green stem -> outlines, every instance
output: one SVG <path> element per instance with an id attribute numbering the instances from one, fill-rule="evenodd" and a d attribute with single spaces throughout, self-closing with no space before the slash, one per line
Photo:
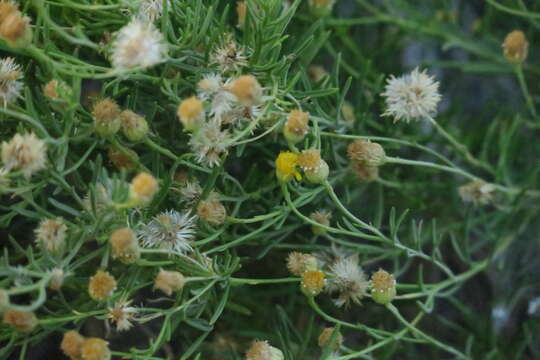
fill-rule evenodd
<path id="1" fill-rule="evenodd" d="M 537 116 L 536 110 L 531 96 L 530 95 L 526 81 L 524 76 L 522 64 L 520 64 L 522 63 L 518 64 L 514 67 L 516 75 L 524 97 L 528 108 L 533 118 L 536 118 Z"/>

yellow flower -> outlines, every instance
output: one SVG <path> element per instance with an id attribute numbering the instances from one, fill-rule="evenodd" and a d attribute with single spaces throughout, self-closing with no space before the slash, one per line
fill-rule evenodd
<path id="1" fill-rule="evenodd" d="M 301 174 L 297 171 L 296 167 L 298 158 L 298 155 L 291 152 L 280 152 L 276 160 L 276 174 L 277 178 L 281 181 L 289 181 L 294 176 L 298 181 L 302 179 Z"/>

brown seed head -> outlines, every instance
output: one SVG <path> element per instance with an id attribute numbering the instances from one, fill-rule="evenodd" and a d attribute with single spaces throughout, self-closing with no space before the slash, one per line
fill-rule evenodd
<path id="1" fill-rule="evenodd" d="M 221 202 L 217 200 L 213 200 L 209 199 L 200 201 L 197 207 L 197 215 L 205 221 L 213 225 L 219 225 L 224 223 L 227 215 L 226 209 Z"/>
<path id="2" fill-rule="evenodd" d="M 309 113 L 296 109 L 290 112 L 288 119 L 285 125 L 287 131 L 297 136 L 302 136 L 306 135 L 309 129 Z"/>
<path id="3" fill-rule="evenodd" d="M 92 113 L 95 122 L 96 130 L 100 135 L 111 135 L 116 133 L 120 129 L 121 123 L 119 116 L 121 112 L 119 107 L 117 103 L 113 100 L 109 98 L 105 98 L 94 105 Z"/>
<path id="4" fill-rule="evenodd" d="M 111 245 L 113 258 L 118 258 L 124 262 L 132 262 L 136 260 L 140 257 L 140 252 L 138 243 L 137 238 L 135 234 L 131 229 L 127 228 L 122 228 L 117 230 L 112 233 L 109 240 Z"/>
<path id="5" fill-rule="evenodd" d="M 13 13 L 18 11 L 18 4 L 15 3 L 9 0 L 2 0 L 4 1 L 0 1 L 0 24 L 3 23 L 6 18 Z"/>
<path id="6" fill-rule="evenodd" d="M 298 276 L 302 276 L 305 271 L 309 269 L 315 269 L 317 266 L 317 261 L 315 257 L 310 254 L 303 253 L 297 252 L 290 252 L 287 258 L 287 267 L 291 274 Z"/>
<path id="7" fill-rule="evenodd" d="M 151 175 L 147 173 L 139 173 L 136 177 L 132 179 L 131 186 L 131 190 L 133 198 L 142 203 L 146 203 L 150 202 L 159 189 L 158 181 Z"/>

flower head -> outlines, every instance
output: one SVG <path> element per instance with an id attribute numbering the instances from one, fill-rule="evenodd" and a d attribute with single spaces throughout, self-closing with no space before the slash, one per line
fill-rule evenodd
<path id="1" fill-rule="evenodd" d="M 35 231 L 36 241 L 42 248 L 51 253 L 56 253 L 64 247 L 66 238 L 67 226 L 63 222 L 61 218 L 56 219 L 42 219 Z"/>
<path id="2" fill-rule="evenodd" d="M 267 341 L 260 341 L 258 340 L 253 342 L 251 346 L 246 353 L 246 360 L 283 360 L 284 356 L 281 350 L 271 346 Z"/>
<path id="3" fill-rule="evenodd" d="M 18 4 L 13 1 L 9 0 L 1 0 L 0 3 L 0 24 L 10 15 L 13 13 L 18 11 Z"/>
<path id="4" fill-rule="evenodd" d="M 98 134 L 102 136 L 106 136 L 113 135 L 119 130 L 121 126 L 121 122 L 120 115 L 121 113 L 120 108 L 114 100 L 109 98 L 106 98 L 97 102 L 96 102 L 93 108 L 92 113 L 94 120 L 95 125 L 95 129 Z"/>
<path id="5" fill-rule="evenodd" d="M 38 138 L 33 133 L 21 135 L 17 134 L 8 142 L 2 142 L 2 159 L 5 169 L 9 170 L 14 169 L 21 170 L 24 176 L 28 178 L 34 173 L 45 168 L 46 158 L 46 146 L 44 142 Z"/>
<path id="6" fill-rule="evenodd" d="M 27 46 L 32 41 L 32 32 L 30 26 L 30 18 L 23 15 L 19 10 L 11 11 L 8 9 L 9 13 L 3 15 L 2 20 L 0 23 L 0 38 L 4 39 L 10 46 L 19 48 Z"/>
<path id="7" fill-rule="evenodd" d="M 152 23 L 139 20 L 135 17 L 131 22 L 119 30 L 113 43 L 112 48 L 111 60 L 114 67 L 121 71 L 125 71 L 140 68 L 145 68 L 153 66 L 163 61 L 164 56 L 167 50 L 162 34 L 158 31 Z"/>
<path id="8" fill-rule="evenodd" d="M 98 270 L 90 279 L 88 287 L 88 292 L 90 296 L 93 300 L 99 301 L 111 296 L 116 289 L 117 283 L 115 279 L 112 275 L 107 272 L 102 270 Z"/>
<path id="9" fill-rule="evenodd" d="M 368 140 L 357 139 L 353 142 L 349 144 L 347 150 L 347 154 L 350 160 L 356 162 L 361 163 L 367 166 L 379 166 L 383 164 L 385 160 L 386 156 L 385 152 L 381 145 L 377 143 L 372 142 Z"/>
<path id="10" fill-rule="evenodd" d="M 247 65 L 247 59 L 242 48 L 240 48 L 236 42 L 231 34 L 226 34 L 222 45 L 216 48 L 210 57 L 210 64 L 216 64 L 222 72 L 234 72 Z"/>
<path id="11" fill-rule="evenodd" d="M 298 276 L 302 276 L 305 271 L 310 270 L 316 270 L 318 265 L 317 260 L 313 255 L 304 253 L 296 252 L 290 252 L 287 258 L 287 268 L 292 275 Z"/>
<path id="12" fill-rule="evenodd" d="M 164 293 L 169 296 L 175 291 L 181 290 L 184 286 L 186 281 L 184 277 L 180 272 L 174 271 L 167 271 L 162 269 L 161 268 L 154 281 L 154 287 L 160 290 Z"/>
<path id="13" fill-rule="evenodd" d="M 61 288 L 65 279 L 66 275 L 62 269 L 60 268 L 54 268 L 49 271 L 51 278 L 49 282 L 49 288 L 52 290 L 59 291 Z"/>
<path id="14" fill-rule="evenodd" d="M 205 115 L 203 106 L 203 102 L 196 97 L 192 96 L 182 101 L 178 107 L 177 114 L 183 126 L 186 131 L 194 131 L 199 128 L 204 120 Z"/>
<path id="15" fill-rule="evenodd" d="M 147 134 L 149 129 L 148 124 L 146 120 L 143 116 L 139 115 L 134 112 L 130 110 L 125 110 L 120 113 L 120 119 L 123 133 L 129 140 L 134 142 L 141 141 Z"/>
<path id="16" fill-rule="evenodd" d="M 182 196 L 181 202 L 185 203 L 188 205 L 192 205 L 199 201 L 200 197 L 202 194 L 202 188 L 200 185 L 199 181 L 195 179 L 191 181 L 186 181 L 181 187 L 179 191 Z"/>
<path id="17" fill-rule="evenodd" d="M 319 270 L 306 270 L 302 275 L 301 288 L 304 292 L 310 296 L 315 296 L 319 294 L 323 289 L 325 287 L 326 281 L 325 282 L 326 274 Z"/>
<path id="18" fill-rule="evenodd" d="M 83 360 L 111 360 L 111 355 L 110 351 L 108 347 L 108 342 L 102 339 L 98 338 L 89 338 L 84 340 L 81 349 L 81 355 Z"/>
<path id="19" fill-rule="evenodd" d="M 205 200 L 200 201 L 197 207 L 197 215 L 205 221 L 212 225 L 220 225 L 224 223 L 226 219 L 227 213 L 225 208 L 223 204 L 216 198 L 210 198 Z"/>
<path id="20" fill-rule="evenodd" d="M 298 155 L 294 153 L 290 152 L 280 152 L 275 162 L 276 166 L 276 175 L 279 181 L 287 181 L 291 180 L 294 176 L 298 181 L 302 179 L 301 175 L 296 169 L 298 159 Z"/>
<path id="21" fill-rule="evenodd" d="M 21 87 L 22 89 L 23 84 L 20 80 L 22 76 L 20 65 L 16 63 L 14 58 L 8 57 L 0 60 L 0 100 L 4 107 L 13 102 L 20 97 Z"/>
<path id="22" fill-rule="evenodd" d="M 3 318 L 3 322 L 8 325 L 17 330 L 23 332 L 29 332 L 33 330 L 38 324 L 38 320 L 33 312 L 13 310 L 9 310 L 4 313 Z"/>
<path id="23" fill-rule="evenodd" d="M 174 210 L 168 210 L 158 215 L 147 224 L 141 227 L 137 234 L 142 240 L 143 245 L 147 247 L 153 247 L 163 249 L 178 254 L 183 254 L 192 250 L 190 242 L 193 240 L 195 233 L 195 226 L 194 224 L 195 216 L 191 216 L 188 212 L 181 213 Z"/>
<path id="24" fill-rule="evenodd" d="M 221 130 L 221 126 L 216 122 L 209 122 L 202 126 L 192 137 L 189 142 L 189 144 L 195 154 L 197 161 L 202 164 L 212 167 L 219 165 L 221 154 L 228 154 L 229 140 L 229 132 L 226 130 Z"/>
<path id="25" fill-rule="evenodd" d="M 154 22 L 162 16 L 163 12 L 163 0 L 142 0 L 140 3 L 137 15 L 141 20 L 150 22 Z M 167 7 L 170 11 L 171 7 L 171 4 L 169 0 L 166 0 Z"/>
<path id="26" fill-rule="evenodd" d="M 320 150 L 316 149 L 308 149 L 302 151 L 298 156 L 297 161 L 297 165 L 305 171 L 311 171 L 316 170 L 322 166 L 321 161 Z"/>
<path id="27" fill-rule="evenodd" d="M 198 82 L 198 95 L 202 100 L 210 102 L 210 115 L 214 117 L 215 120 L 219 122 L 223 116 L 232 110 L 237 100 L 236 96 L 228 90 L 228 85 L 226 86 L 221 75 L 219 74 L 210 74 L 205 76 L 202 80 Z"/>
<path id="28" fill-rule="evenodd" d="M 392 301 L 396 294 L 396 281 L 393 275 L 381 269 L 372 275 L 371 280 L 372 288 L 371 293 L 372 299 L 376 302 L 380 304 L 387 304 Z"/>
<path id="29" fill-rule="evenodd" d="M 132 262 L 136 260 L 140 257 L 140 251 L 137 238 L 135 233 L 131 229 L 127 228 L 121 228 L 114 231 L 111 235 L 109 241 L 111 245 L 112 253 L 113 258 L 117 258 L 121 261 L 127 263 Z"/>
<path id="30" fill-rule="evenodd" d="M 495 186 L 493 184 L 487 183 L 481 180 L 476 180 L 459 187 L 458 191 L 461 198 L 464 202 L 471 202 L 475 205 L 484 205 L 488 204 L 492 202 L 495 190 Z"/>
<path id="31" fill-rule="evenodd" d="M 64 333 L 60 348 L 64 354 L 72 360 L 77 360 L 81 358 L 82 348 L 85 338 L 76 331 L 75 330 L 71 330 Z"/>
<path id="32" fill-rule="evenodd" d="M 283 129 L 284 136 L 289 142 L 294 144 L 299 142 L 303 140 L 309 129 L 309 113 L 296 109 L 290 112 L 287 120 Z"/>
<path id="33" fill-rule="evenodd" d="M 133 326 L 132 321 L 136 320 L 135 317 L 138 311 L 137 308 L 130 306 L 131 300 L 121 300 L 116 302 L 114 307 L 108 308 L 108 312 L 107 317 L 111 323 L 116 323 L 116 331 L 122 331 L 129 330 Z"/>
<path id="34" fill-rule="evenodd" d="M 327 290 L 332 293 L 339 292 L 339 297 L 335 300 L 335 304 L 340 307 L 344 305 L 348 305 L 351 301 L 358 304 L 362 298 L 366 295 L 369 284 L 365 274 L 359 265 L 357 256 L 350 256 L 348 257 L 339 259 L 329 267 L 329 280 Z"/>
<path id="35" fill-rule="evenodd" d="M 426 116 L 431 116 L 435 114 L 437 110 L 437 105 L 442 96 L 438 93 L 439 84 L 433 77 L 428 75 L 424 69 L 421 73 L 417 67 L 410 73 L 397 78 L 392 75 L 387 81 L 385 91 L 381 95 L 385 97 L 387 109 L 382 116 L 392 116 L 395 121 L 403 120 L 407 122 L 411 120 L 419 120 Z"/>
<path id="36" fill-rule="evenodd" d="M 526 59 L 528 54 L 528 50 L 529 44 L 523 32 L 519 30 L 515 30 L 507 34 L 502 45 L 505 58 L 511 63 L 516 64 L 523 63 Z"/>
<path id="37" fill-rule="evenodd" d="M 325 226 L 329 226 L 330 224 L 330 220 L 332 216 L 331 212 L 330 212 L 323 210 L 319 210 L 310 214 L 310 219 L 320 224 Z M 326 233 L 328 231 L 325 228 L 317 225 L 312 225 L 312 230 L 314 234 L 318 235 L 322 235 Z"/>
<path id="38" fill-rule="evenodd" d="M 159 185 L 156 179 L 150 174 L 142 172 L 133 178 L 130 187 L 130 196 L 138 203 L 142 205 L 148 204 L 153 198 L 159 189 Z"/>

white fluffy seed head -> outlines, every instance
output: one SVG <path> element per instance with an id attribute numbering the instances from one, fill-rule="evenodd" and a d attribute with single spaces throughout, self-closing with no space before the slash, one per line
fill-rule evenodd
<path id="1" fill-rule="evenodd" d="M 20 66 L 16 63 L 14 58 L 8 57 L 0 60 L 0 101 L 2 102 L 2 106 L 6 107 L 9 104 L 15 101 L 20 95 L 23 84 L 20 80 L 22 78 L 22 74 Z"/>
<path id="2" fill-rule="evenodd" d="M 332 293 L 337 292 L 340 296 L 335 300 L 335 304 L 340 307 L 344 305 L 348 305 L 351 301 L 358 304 L 362 298 L 366 295 L 369 287 L 369 282 L 364 272 L 358 263 L 358 256 L 349 256 L 347 257 L 340 258 L 331 265 L 329 269 L 329 281 L 327 286 L 327 290 Z"/>
<path id="3" fill-rule="evenodd" d="M 219 123 L 212 121 L 202 126 L 192 137 L 189 143 L 196 158 L 199 163 L 207 165 L 209 167 L 213 167 L 219 165 L 221 155 L 228 152 L 228 148 L 229 132 L 226 130 L 221 130 L 221 127 Z"/>
<path id="4" fill-rule="evenodd" d="M 9 142 L 3 142 L 1 147 L 2 153 L 2 160 L 4 164 L 4 168 L 8 170 L 16 169 L 21 171 L 26 178 L 28 178 L 34 173 L 45 168 L 46 158 L 46 144 L 32 133 L 22 135 L 16 134 Z"/>
<path id="5" fill-rule="evenodd" d="M 403 120 L 408 123 L 411 120 L 420 120 L 426 116 L 434 116 L 437 110 L 437 106 L 442 96 L 438 93 L 439 84 L 433 77 L 428 75 L 424 69 L 421 73 L 417 67 L 410 73 L 397 78 L 392 75 L 387 81 L 386 89 L 381 95 L 385 97 L 386 105 L 386 110 L 382 116 L 389 116 L 393 117 L 395 121 Z"/>

